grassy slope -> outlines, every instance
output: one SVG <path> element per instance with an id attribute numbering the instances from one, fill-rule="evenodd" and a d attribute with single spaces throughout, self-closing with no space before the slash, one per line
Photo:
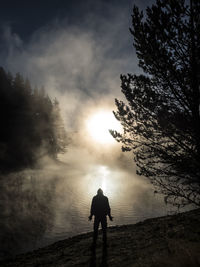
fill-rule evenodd
<path id="1" fill-rule="evenodd" d="M 173 267 L 185 266 L 192 267 L 200 266 L 200 209 L 176 215 L 150 219 L 144 221 L 133 225 L 114 227 L 108 228 L 108 234 L 109 246 L 106 251 L 102 251 L 102 237 L 100 233 L 97 246 L 95 253 L 91 252 L 90 247 L 92 240 L 92 233 L 83 234 L 78 236 L 54 243 L 53 245 L 22 255 L 17 256 L 15 260 L 4 262 L 0 262 L 0 266 L 8 266 L 12 267 L 19 266 L 56 266 L 60 267 L 75 266 L 106 266 L 110 267 L 115 266 L 121 266 L 129 267 L 133 266 L 148 267 L 168 266 Z"/>

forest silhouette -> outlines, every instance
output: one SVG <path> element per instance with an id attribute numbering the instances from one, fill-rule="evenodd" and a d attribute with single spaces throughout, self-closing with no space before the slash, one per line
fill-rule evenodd
<path id="1" fill-rule="evenodd" d="M 1 101 L 0 110 L 1 121 L 0 144 L 0 168 L 1 172 L 9 172 L 23 169 L 29 167 L 34 167 L 38 162 L 40 158 L 46 155 L 53 159 L 56 159 L 57 154 L 65 151 L 66 143 L 66 134 L 60 114 L 59 105 L 57 100 L 52 101 L 45 93 L 44 88 L 38 89 L 32 89 L 29 80 L 24 81 L 23 77 L 18 72 L 14 78 L 10 73 L 6 73 L 4 69 L 0 67 L 0 97 Z"/>
<path id="2" fill-rule="evenodd" d="M 0 258 L 5 257 L 33 248 L 36 241 L 43 236 L 46 230 L 52 226 L 54 215 L 53 201 L 55 201 L 55 181 L 54 177 L 46 179 L 47 174 L 43 171 L 41 161 L 45 157 L 54 162 L 56 161 L 58 153 L 64 152 L 66 147 L 67 137 L 60 113 L 59 104 L 57 100 L 52 101 L 46 93 L 43 88 L 39 89 L 31 87 L 29 80 L 24 80 L 22 76 L 18 72 L 14 77 L 2 68 L 0 68 L 0 119 L 1 123 L 0 140 L 0 193 L 1 197 L 0 210 L 0 226 L 1 230 L 0 239 L 0 243 L 5 245 L 0 248 Z"/>

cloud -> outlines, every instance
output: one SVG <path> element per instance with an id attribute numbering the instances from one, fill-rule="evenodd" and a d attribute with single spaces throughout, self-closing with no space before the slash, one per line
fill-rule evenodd
<path id="1" fill-rule="evenodd" d="M 29 42 L 23 45 L 23 49 L 19 49 L 19 43 L 22 48 L 22 42 L 20 38 L 16 33 L 12 33 L 11 29 L 7 27 L 5 39 L 13 49 L 8 49 L 7 54 L 3 61 L 6 68 L 14 73 L 20 71 L 23 75 L 28 77 L 34 85 L 40 86 L 44 85 L 48 93 L 52 96 L 58 97 L 65 112 L 65 117 L 69 121 L 71 117 L 74 122 L 74 113 L 82 108 L 82 106 L 87 107 L 91 102 L 104 101 L 113 106 L 114 98 L 120 95 L 120 82 L 119 77 L 120 73 L 131 72 L 134 68 L 134 54 L 130 55 L 123 51 L 129 50 L 132 44 L 126 41 L 129 39 L 128 24 L 128 20 L 125 14 L 113 11 L 110 18 L 95 17 L 91 14 L 86 17 L 81 26 L 77 26 L 69 25 L 67 20 L 59 21 L 57 20 L 35 32 Z M 66 126 L 72 125 L 70 121 Z"/>
<path id="2" fill-rule="evenodd" d="M 9 24 L 6 24 L 1 27 L 1 33 L 0 38 L 1 50 L 0 57 L 3 63 L 4 62 L 5 64 L 5 59 L 9 54 L 9 58 L 15 57 L 17 51 L 22 51 L 23 47 L 23 42 L 22 40 L 17 33 L 13 33 L 11 28 Z"/>

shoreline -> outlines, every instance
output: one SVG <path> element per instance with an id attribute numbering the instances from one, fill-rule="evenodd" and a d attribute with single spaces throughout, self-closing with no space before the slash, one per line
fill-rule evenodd
<path id="1" fill-rule="evenodd" d="M 24 254 L 17 255 L 14 259 L 5 260 L 0 262 L 0 266 L 4 267 L 39 266 L 54 266 L 58 267 L 77 266 L 115 266 L 119 267 L 126 266 L 126 267 L 133 266 L 149 267 L 164 266 L 189 266 L 193 267 L 200 266 L 200 209 L 196 209 L 190 211 L 177 214 L 147 219 L 141 222 L 134 224 L 115 226 L 108 227 L 108 248 L 103 251 L 102 240 L 102 234 L 100 229 L 97 244 L 96 251 L 91 251 L 92 236 L 92 232 L 84 233 L 66 239 Z"/>

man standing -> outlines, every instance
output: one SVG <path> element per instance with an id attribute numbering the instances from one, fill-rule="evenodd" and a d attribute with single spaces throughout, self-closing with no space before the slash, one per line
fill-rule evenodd
<path id="1" fill-rule="evenodd" d="M 103 193 L 102 189 L 99 188 L 97 192 L 97 195 L 93 197 L 91 207 L 89 219 L 91 222 L 93 214 L 95 216 L 94 223 L 93 243 L 93 248 L 95 248 L 98 235 L 98 230 L 100 222 L 101 223 L 103 234 L 103 242 L 105 248 L 107 245 L 107 214 L 112 222 L 113 218 L 111 215 L 111 210 L 109 204 L 108 198 L 107 197 L 103 195 Z"/>

